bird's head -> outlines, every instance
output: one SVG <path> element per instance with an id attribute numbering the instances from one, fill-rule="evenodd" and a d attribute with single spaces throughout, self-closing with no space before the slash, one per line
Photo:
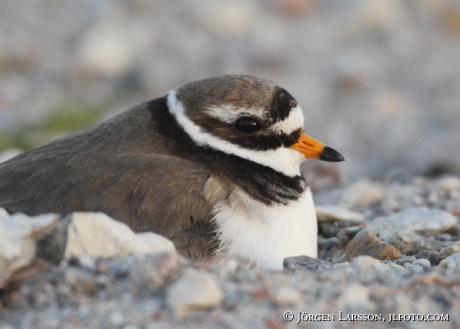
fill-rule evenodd
<path id="1" fill-rule="evenodd" d="M 195 143 L 201 146 L 211 148 L 246 159 L 271 168 L 288 176 L 300 175 L 299 168 L 300 163 L 309 158 L 333 162 L 345 160 L 338 152 L 307 135 L 304 130 L 304 118 L 302 110 L 295 99 L 284 89 L 267 80 L 245 75 L 225 75 L 195 81 L 182 85 L 168 93 L 168 107 L 178 122 Z"/>

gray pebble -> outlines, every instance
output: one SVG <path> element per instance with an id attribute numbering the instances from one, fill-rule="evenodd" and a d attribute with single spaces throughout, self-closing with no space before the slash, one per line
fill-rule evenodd
<path id="1" fill-rule="evenodd" d="M 412 262 L 413 265 L 419 265 L 423 267 L 431 267 L 431 264 L 429 260 L 427 259 L 423 259 L 423 258 L 421 259 L 417 259 Z"/>

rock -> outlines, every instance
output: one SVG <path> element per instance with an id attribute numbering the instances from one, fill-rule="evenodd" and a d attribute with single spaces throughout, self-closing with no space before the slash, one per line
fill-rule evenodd
<path id="1" fill-rule="evenodd" d="M 425 236 L 429 236 L 445 232 L 446 231 L 457 224 L 457 219 L 451 214 L 437 209 L 421 208 L 411 208 L 390 216 L 390 218 L 400 221 L 405 226 L 405 230 L 414 233 Z"/>
<path id="2" fill-rule="evenodd" d="M 364 224 L 363 222 L 349 221 L 319 221 L 318 224 L 319 230 L 318 228 L 319 233 L 326 237 L 336 237 L 341 230 L 348 227 L 355 227 L 355 226 L 360 224 Z"/>
<path id="3" fill-rule="evenodd" d="M 394 235 L 390 239 L 389 243 L 397 249 L 400 253 L 409 255 L 413 255 L 425 250 L 438 251 L 445 247 L 446 243 L 430 239 L 423 237 L 407 232 L 399 233 L 399 232 Z"/>
<path id="4" fill-rule="evenodd" d="M 401 266 L 393 263 L 389 263 L 391 264 L 388 264 L 388 268 L 392 271 L 394 271 L 400 274 L 404 273 L 405 271 L 404 267 Z"/>
<path id="5" fill-rule="evenodd" d="M 224 297 L 222 289 L 216 279 L 212 274 L 191 269 L 189 269 L 175 282 L 169 287 L 166 293 L 166 303 L 174 312 L 176 316 L 180 318 L 188 314 L 192 311 L 216 307 L 220 305 Z"/>
<path id="6" fill-rule="evenodd" d="M 418 253 L 424 250 L 434 250 L 438 251 L 447 245 L 444 243 L 428 239 L 416 234 L 431 235 L 439 233 L 447 230 L 456 225 L 457 219 L 450 214 L 436 209 L 418 208 L 413 208 L 385 217 L 381 217 L 374 220 L 364 227 L 362 231 L 367 231 L 371 232 L 384 241 L 394 246 L 400 253 L 409 255 Z"/>
<path id="7" fill-rule="evenodd" d="M 431 267 L 431 262 L 427 259 L 426 259 L 420 258 L 422 259 L 417 259 L 411 264 L 416 265 L 418 265 L 424 267 Z"/>
<path id="8" fill-rule="evenodd" d="M 440 262 L 441 261 L 440 254 L 436 251 L 432 251 L 424 250 L 426 251 L 421 251 L 421 252 L 415 255 L 415 258 L 419 259 L 423 258 L 429 260 L 432 266 L 437 266 Z"/>
<path id="9" fill-rule="evenodd" d="M 447 247 L 446 247 L 440 250 L 439 255 L 442 258 L 444 258 L 460 251 L 460 246 L 458 245 L 452 245 Z"/>
<path id="10" fill-rule="evenodd" d="M 274 292 L 274 298 L 277 304 L 282 305 L 290 305 L 294 304 L 300 300 L 301 300 L 301 296 L 300 292 L 292 288 L 288 287 L 282 287 L 280 288 Z"/>
<path id="11" fill-rule="evenodd" d="M 444 176 L 437 181 L 435 185 L 435 189 L 439 190 L 448 191 L 460 191 L 460 179 L 459 177 L 451 176 Z"/>
<path id="12" fill-rule="evenodd" d="M 307 256 L 296 256 L 294 257 L 288 257 L 283 260 L 283 266 L 285 271 L 294 272 L 300 270 L 308 270 L 312 271 L 333 269 L 333 265 L 329 262 L 319 259 L 314 258 Z"/>
<path id="13" fill-rule="evenodd" d="M 111 313 L 110 317 L 110 321 L 113 326 L 118 327 L 122 326 L 124 323 L 124 318 L 123 314 L 119 311 L 114 311 L 116 312 Z"/>
<path id="14" fill-rule="evenodd" d="M 444 265 L 443 266 L 449 263 L 451 263 L 455 265 L 455 267 L 456 267 L 460 266 L 460 252 L 455 252 L 457 253 L 452 254 L 440 262 L 440 265 Z"/>
<path id="15" fill-rule="evenodd" d="M 64 275 L 64 279 L 67 284 L 75 291 L 80 292 L 87 294 L 91 294 L 96 291 L 97 285 L 95 277 L 88 271 L 84 269 L 76 267 L 70 267 L 65 270 Z"/>
<path id="16" fill-rule="evenodd" d="M 137 253 L 144 254 L 148 254 L 170 252 L 175 253 L 175 248 L 172 242 L 164 237 L 154 233 L 149 232 L 136 234 L 125 224 L 114 220 L 108 216 L 102 213 L 73 213 L 69 215 L 71 221 L 68 227 L 68 237 L 64 257 L 68 258 L 77 257 L 84 255 L 95 257 L 109 258 Z"/>
<path id="17" fill-rule="evenodd" d="M 324 238 L 319 237 L 318 240 L 318 247 L 319 245 L 320 249 L 329 250 L 332 248 L 337 246 L 338 244 L 338 238 L 334 237 L 324 239 Z"/>
<path id="18" fill-rule="evenodd" d="M 404 256 L 399 259 L 394 261 L 395 264 L 403 266 L 404 264 L 408 263 L 413 264 L 411 263 L 417 259 L 416 257 L 412 255 L 413 256 Z"/>
<path id="19" fill-rule="evenodd" d="M 58 221 L 55 226 L 53 230 L 47 234 L 41 239 L 37 242 L 37 257 L 39 257 L 55 264 L 57 264 L 62 260 L 64 256 L 64 252 L 67 244 L 68 233 L 68 227 L 70 223 L 70 218 L 66 217 Z"/>
<path id="20" fill-rule="evenodd" d="M 32 218 L 20 213 L 9 216 L 3 213 L 0 217 L 0 232 L 2 232 L 2 237 L 0 240 L 0 288 L 6 284 L 9 277 L 16 271 L 29 265 L 35 257 L 36 251 L 36 241 L 41 238 L 50 231 L 59 217 L 60 216 L 52 214 L 37 216 Z"/>
<path id="21" fill-rule="evenodd" d="M 352 266 L 364 271 L 379 271 L 384 272 L 389 270 L 388 266 L 382 263 L 378 260 L 372 257 L 368 256 L 358 256 L 351 261 Z"/>
<path id="22" fill-rule="evenodd" d="M 423 267 L 415 264 L 405 263 L 403 267 L 405 268 L 406 272 L 412 275 L 417 274 L 422 274 L 424 271 Z"/>
<path id="23" fill-rule="evenodd" d="M 361 231 L 348 243 L 346 247 L 346 251 L 348 259 L 352 259 L 353 258 L 362 255 L 366 255 L 371 256 L 378 259 L 385 260 L 393 260 L 402 257 L 401 253 L 397 250 L 391 245 L 379 239 L 376 235 L 371 232 L 367 231 Z"/>
<path id="24" fill-rule="evenodd" d="M 388 242 L 396 232 L 407 232 L 426 235 L 428 236 L 444 232 L 457 224 L 457 219 L 452 215 L 446 212 L 437 209 L 419 208 L 410 208 L 399 213 L 384 217 L 380 217 L 374 220 L 365 227 L 364 229 L 372 232 L 383 240 Z"/>
<path id="25" fill-rule="evenodd" d="M 325 205 L 323 206 L 316 206 L 316 214 L 318 221 L 349 221 L 360 222 L 364 221 L 364 216 L 360 213 L 348 210 L 344 208 L 336 206 L 330 205 Z"/>
<path id="26" fill-rule="evenodd" d="M 344 193 L 340 202 L 340 206 L 348 209 L 359 210 L 364 210 L 370 208 L 375 205 L 382 201 L 385 191 L 382 185 L 377 183 L 373 183 L 366 180 L 355 183 L 347 188 Z"/>
<path id="27" fill-rule="evenodd" d="M 176 271 L 178 263 L 178 257 L 176 253 L 160 253 L 158 254 L 142 256 L 137 256 L 132 264 L 129 272 L 131 291 L 136 295 L 145 295 L 159 291 L 164 285 L 177 275 Z"/>
<path id="28" fill-rule="evenodd" d="M 130 272 L 133 268 L 133 265 L 135 261 L 135 256 L 131 255 L 128 256 L 123 256 L 117 257 L 111 260 L 110 260 L 108 264 L 102 264 L 106 266 L 104 266 L 105 271 L 102 271 L 108 273 L 112 276 L 118 278 L 125 278 L 129 276 Z"/>
<path id="29" fill-rule="evenodd" d="M 341 310 L 345 310 L 349 312 L 358 309 L 364 309 L 368 310 L 370 306 L 371 307 L 373 303 L 369 299 L 369 289 L 359 284 L 353 284 L 347 287 L 346 287 L 342 294 L 338 297 L 337 302 L 338 308 Z"/>

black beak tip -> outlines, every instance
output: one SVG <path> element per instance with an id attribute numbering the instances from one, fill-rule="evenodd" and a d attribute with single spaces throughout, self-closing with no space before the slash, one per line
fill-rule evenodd
<path id="1" fill-rule="evenodd" d="M 338 162 L 345 161 L 344 157 L 338 152 L 335 150 L 329 147 L 325 147 L 323 151 L 321 152 L 319 156 L 319 160 L 325 161 L 328 162 Z"/>

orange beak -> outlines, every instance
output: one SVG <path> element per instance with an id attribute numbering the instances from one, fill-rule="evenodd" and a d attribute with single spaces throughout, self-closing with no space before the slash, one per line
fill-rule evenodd
<path id="1" fill-rule="evenodd" d="M 344 161 L 343 156 L 338 152 L 332 148 L 328 147 L 304 133 L 302 134 L 297 142 L 289 147 L 300 152 L 307 158 L 318 159 L 324 161 L 333 162 L 337 162 Z"/>

